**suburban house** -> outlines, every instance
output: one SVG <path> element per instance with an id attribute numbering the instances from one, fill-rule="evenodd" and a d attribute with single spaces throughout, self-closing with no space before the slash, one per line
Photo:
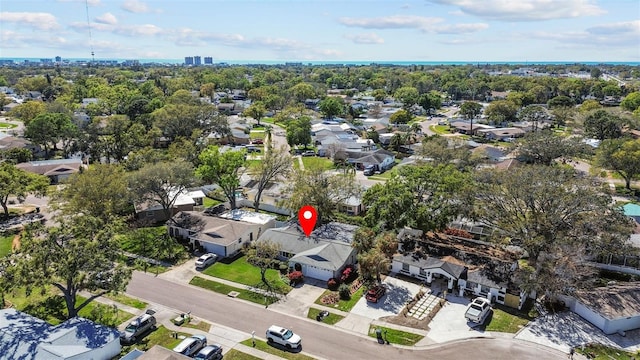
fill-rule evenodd
<path id="1" fill-rule="evenodd" d="M 628 331 L 640 328 L 640 283 L 636 282 L 630 283 L 621 283 L 604 287 L 600 287 L 586 291 L 578 291 L 573 294 L 573 297 L 566 297 L 564 300 L 567 306 L 574 312 L 601 330 L 606 334 L 613 334 L 617 333 L 623 335 Z"/>
<path id="2" fill-rule="evenodd" d="M 121 350 L 119 333 L 116 329 L 100 325 L 86 319 L 78 317 L 70 319 L 56 326 L 51 325 L 44 321 L 22 312 L 10 308 L 0 310 L 0 358 L 7 359 L 36 360 L 75 360 L 82 359 L 109 360 L 119 355 Z"/>
<path id="3" fill-rule="evenodd" d="M 81 159 L 75 158 L 77 159 L 67 159 L 47 160 L 26 162 L 17 164 L 16 167 L 25 171 L 41 175 L 49 176 L 52 184 L 58 184 L 62 182 L 73 174 L 80 172 L 83 164 Z"/>
<path id="4" fill-rule="evenodd" d="M 474 121 L 473 125 L 470 121 L 462 120 L 458 120 L 450 122 L 450 127 L 457 132 L 463 134 L 470 135 L 474 135 L 483 129 L 487 130 L 491 129 L 495 129 L 495 127 L 488 125 L 476 123 Z"/>
<path id="5" fill-rule="evenodd" d="M 275 217 L 265 214 L 236 209 L 218 216 L 209 216 L 201 212 L 189 211 L 182 211 L 173 216 L 167 223 L 169 235 L 187 241 L 192 248 L 216 254 L 221 258 L 232 257 L 238 253 L 243 247 L 257 239 L 264 233 L 275 226 Z"/>
<path id="6" fill-rule="evenodd" d="M 482 129 L 477 129 L 477 134 L 484 137 L 489 140 L 503 141 L 507 141 L 524 136 L 526 132 L 520 128 L 511 127 L 509 128 Z"/>
<path id="7" fill-rule="evenodd" d="M 7 112 L 11 111 L 12 110 L 16 107 L 20 105 L 20 104 L 15 102 L 11 102 L 7 104 L 6 104 L 2 107 L 2 111 Z"/>
<path id="8" fill-rule="evenodd" d="M 286 227 L 268 229 L 257 241 L 268 241 L 278 244 L 280 248 L 280 254 L 278 258 L 283 261 L 288 261 L 290 268 L 294 268 L 296 264 L 299 264 L 305 277 L 326 281 L 333 277 L 338 278 L 345 266 L 356 263 L 356 251 L 351 245 L 353 234 L 358 227 L 341 223 L 332 222 L 321 226 L 312 232 L 308 238 L 297 225 L 290 225 Z"/>
<path id="9" fill-rule="evenodd" d="M 361 215 L 365 211 L 365 207 L 363 203 L 361 198 L 356 196 L 352 196 L 347 199 L 338 205 L 338 211 L 345 213 L 349 215 L 356 216 Z"/>
<path id="10" fill-rule="evenodd" d="M 175 214 L 181 211 L 191 211 L 196 210 L 202 207 L 205 196 L 204 192 L 198 188 L 193 190 L 183 190 L 178 194 L 171 210 L 171 214 Z M 153 202 L 139 202 L 134 204 L 136 216 L 139 220 L 147 220 L 151 222 L 159 222 L 169 220 L 165 213 L 162 205 L 158 201 Z M 175 196 L 175 191 L 170 196 Z"/>
<path id="11" fill-rule="evenodd" d="M 393 152 L 383 149 L 378 149 L 373 151 L 347 152 L 347 161 L 355 165 L 357 169 L 363 169 L 369 165 L 373 165 L 377 171 L 387 170 L 394 166 L 395 160 L 395 155 Z"/>
<path id="12" fill-rule="evenodd" d="M 38 151 L 39 147 L 32 144 L 29 140 L 19 137 L 12 136 L 7 134 L 3 132 L 0 132 L 0 150 L 23 149 L 27 149 L 31 151 Z"/>
<path id="13" fill-rule="evenodd" d="M 398 236 L 400 254 L 395 254 L 392 260 L 392 272 L 419 279 L 430 285 L 434 281 L 444 281 L 449 291 L 454 292 L 459 296 L 469 295 L 486 297 L 493 302 L 520 309 L 526 301 L 528 294 L 522 291 L 513 283 L 512 278 L 518 268 L 517 255 L 508 251 L 496 247 L 491 244 L 471 239 L 466 239 L 440 234 L 429 233 L 425 235 L 420 230 L 408 229 L 402 229 Z"/>

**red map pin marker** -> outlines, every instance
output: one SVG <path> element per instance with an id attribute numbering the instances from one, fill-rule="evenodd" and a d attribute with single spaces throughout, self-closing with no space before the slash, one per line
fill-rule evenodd
<path id="1" fill-rule="evenodd" d="M 301 207 L 298 214 L 299 222 L 303 230 L 307 237 L 309 237 L 315 226 L 317 221 L 317 212 L 315 208 L 309 205 Z"/>

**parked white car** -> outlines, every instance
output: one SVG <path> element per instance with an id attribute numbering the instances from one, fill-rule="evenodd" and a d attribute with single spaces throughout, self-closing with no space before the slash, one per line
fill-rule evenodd
<path id="1" fill-rule="evenodd" d="M 465 314 L 465 318 L 469 321 L 479 324 L 483 323 L 491 311 L 491 304 L 489 300 L 485 298 L 481 297 L 477 297 L 468 305 Z"/>
<path id="2" fill-rule="evenodd" d="M 197 259 L 195 263 L 196 269 L 203 269 L 211 265 L 217 261 L 217 255 L 212 253 L 208 253 L 201 256 Z"/>
<path id="3" fill-rule="evenodd" d="M 285 347 L 290 350 L 291 349 L 296 349 L 301 347 L 301 337 L 290 330 L 279 326 L 272 325 L 266 332 L 266 337 L 269 344 L 278 344 Z"/>

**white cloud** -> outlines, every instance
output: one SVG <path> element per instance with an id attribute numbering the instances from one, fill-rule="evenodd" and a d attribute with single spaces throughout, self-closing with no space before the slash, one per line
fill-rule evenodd
<path id="1" fill-rule="evenodd" d="M 486 0 L 482 1 L 468 0 L 428 0 L 429 2 L 444 5 L 458 6 L 460 10 L 466 14 L 472 15 L 487 19 L 518 22 L 519 21 L 535 21 L 555 19 L 574 18 L 578 17 L 602 15 L 607 12 L 590 0 L 520 0 L 516 1 L 504 0 Z"/>
<path id="2" fill-rule="evenodd" d="M 122 4 L 121 8 L 126 11 L 133 13 L 147 13 L 152 12 L 152 11 L 147 4 L 141 1 L 137 0 L 127 0 Z"/>
<path id="3" fill-rule="evenodd" d="M 61 36 L 35 33 L 16 32 L 8 30 L 4 30 L 0 32 L 0 40 L 2 41 L 3 47 L 10 48 L 27 48 L 37 44 L 38 47 L 49 48 L 55 48 L 60 49 L 68 47 L 69 43 L 67 39 Z"/>
<path id="4" fill-rule="evenodd" d="M 118 21 L 116 17 L 112 14 L 108 12 L 107 12 L 95 18 L 95 21 L 98 23 L 113 25 L 117 24 Z"/>
<path id="5" fill-rule="evenodd" d="M 598 25 L 587 29 L 588 32 L 593 34 L 604 35 L 623 36 L 627 35 L 636 36 L 636 39 L 640 38 L 640 20 L 636 20 L 634 21 L 622 22 L 607 24 Z"/>
<path id="6" fill-rule="evenodd" d="M 450 34 L 471 33 L 487 29 L 489 26 L 483 23 L 467 24 L 445 24 L 442 18 L 415 16 L 394 15 L 392 16 L 373 18 L 342 18 L 338 20 L 342 24 L 351 27 L 357 27 L 367 29 L 417 29 L 426 32 L 438 34 Z"/>
<path id="7" fill-rule="evenodd" d="M 59 28 L 59 24 L 58 24 L 55 16 L 49 13 L 37 12 L 0 12 L 0 22 L 11 23 L 28 26 L 41 30 L 53 30 Z"/>
<path id="8" fill-rule="evenodd" d="M 378 36 L 377 34 L 373 33 L 363 33 L 359 34 L 348 34 L 344 37 L 352 41 L 357 44 L 380 44 L 384 43 L 384 39 Z"/>
<path id="9" fill-rule="evenodd" d="M 541 31 L 535 32 L 528 37 L 559 42 L 565 47 L 578 48 L 592 48 L 595 50 L 605 47 L 618 47 L 628 49 L 630 44 L 637 42 L 640 37 L 640 19 L 635 21 L 612 23 L 595 26 L 582 31 L 551 32 Z"/>
<path id="10" fill-rule="evenodd" d="M 163 33 L 163 29 L 155 25 L 151 24 L 145 24 L 141 25 L 129 25 L 119 26 L 114 29 L 113 32 L 121 35 L 134 37 L 137 36 L 149 36 L 158 35 Z"/>

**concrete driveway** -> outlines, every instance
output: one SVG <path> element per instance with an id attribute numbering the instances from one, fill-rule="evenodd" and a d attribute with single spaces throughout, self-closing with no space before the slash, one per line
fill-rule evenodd
<path id="1" fill-rule="evenodd" d="M 418 293 L 420 289 L 420 285 L 415 284 L 392 277 L 386 277 L 383 282 L 387 288 L 387 292 L 378 303 L 371 303 L 367 301 L 364 296 L 358 301 L 351 311 L 354 314 L 372 319 L 377 319 L 388 316 L 393 316 L 399 314 L 402 310 L 406 303 Z"/>
<path id="2" fill-rule="evenodd" d="M 491 337 L 491 335 L 483 331 L 481 326 L 468 322 L 464 316 L 466 308 L 470 301 L 470 299 L 455 296 L 451 294 L 447 296 L 447 303 L 438 312 L 434 317 L 429 324 L 430 330 L 427 337 L 434 341 L 439 343 L 444 342 L 463 339 L 483 337 Z"/>

